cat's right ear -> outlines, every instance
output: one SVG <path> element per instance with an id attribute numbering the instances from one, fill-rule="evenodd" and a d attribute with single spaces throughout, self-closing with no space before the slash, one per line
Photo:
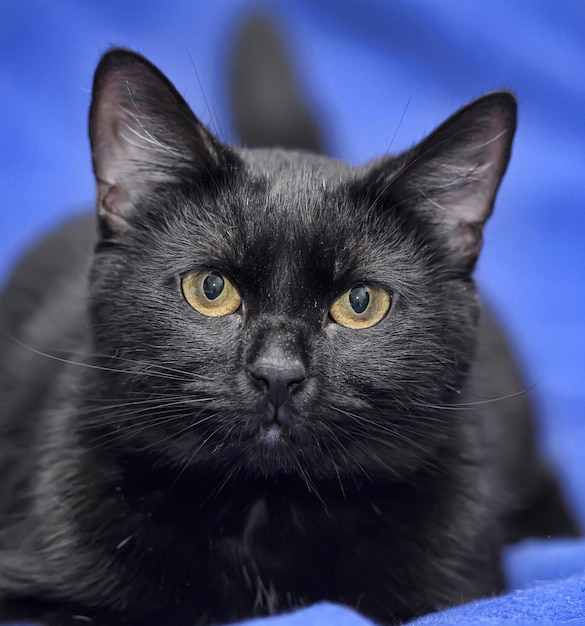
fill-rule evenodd
<path id="1" fill-rule="evenodd" d="M 507 167 L 516 125 L 516 100 L 512 93 L 500 91 L 490 93 L 472 102 L 449 118 L 423 141 L 391 163 L 392 167 L 388 172 L 386 160 L 377 169 L 379 197 L 390 194 L 396 206 L 410 205 L 436 228 L 443 236 L 451 257 L 456 264 L 469 270 L 473 268 L 481 248 L 484 226 L 491 213 L 499 185 Z"/>
<path id="2" fill-rule="evenodd" d="M 167 78 L 153 65 L 140 55 L 124 49 L 112 49 L 103 56 L 95 73 L 89 123 L 93 165 L 97 186 L 97 205 L 100 218 L 109 231 L 119 232 L 128 228 L 128 221 L 139 204 L 140 199 L 157 185 L 188 179 L 195 182 L 212 178 L 220 172 L 225 165 L 227 150 L 196 118 L 187 104 Z"/>

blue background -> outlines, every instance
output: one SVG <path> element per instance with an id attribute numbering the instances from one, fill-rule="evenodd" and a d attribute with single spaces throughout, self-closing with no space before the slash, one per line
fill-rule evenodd
<path id="1" fill-rule="evenodd" d="M 511 163 L 490 222 L 477 275 L 486 295 L 494 302 L 512 336 L 540 405 L 543 445 L 561 473 L 572 504 L 585 526 L 585 288 L 585 2 L 530 0 L 476 2 L 468 0 L 274 0 L 266 5 L 280 26 L 310 100 L 320 114 L 334 154 L 355 163 L 412 145 L 463 104 L 487 91 L 503 87 L 517 92 L 520 108 L 519 126 Z M 25 246 L 69 215 L 92 202 L 94 192 L 86 127 L 93 68 L 109 44 L 125 45 L 145 54 L 169 76 L 200 118 L 228 142 L 231 136 L 225 78 L 230 48 L 238 23 L 248 8 L 262 6 L 248 0 L 88 1 L 2 0 L 0 8 L 0 282 Z"/>

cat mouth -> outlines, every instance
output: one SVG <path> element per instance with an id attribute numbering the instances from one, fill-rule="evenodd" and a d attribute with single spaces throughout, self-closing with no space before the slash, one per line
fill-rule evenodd
<path id="1" fill-rule="evenodd" d="M 292 432 L 288 425 L 275 422 L 260 424 L 251 435 L 243 449 L 240 446 L 240 451 L 244 453 L 249 468 L 267 475 L 284 472 L 288 473 L 295 470 L 298 466 L 300 450 L 305 450 L 301 433 Z"/>
<path id="2" fill-rule="evenodd" d="M 262 424 L 253 436 L 253 441 L 252 446 L 255 448 L 256 454 L 262 457 L 275 459 L 289 457 L 295 453 L 295 442 L 289 428 L 276 422 L 271 423 Z"/>
<path id="3" fill-rule="evenodd" d="M 283 443 L 285 438 L 283 434 L 283 430 L 281 424 L 274 423 L 263 427 L 259 434 L 258 438 L 259 442 L 268 446 L 275 446 Z"/>
<path id="4" fill-rule="evenodd" d="M 314 440 L 308 428 L 304 414 L 299 413 L 289 402 L 277 407 L 267 403 L 246 414 L 244 412 L 240 429 L 235 432 L 230 429 L 223 440 L 222 449 L 228 454 L 234 454 L 233 459 L 244 469 L 254 474 L 258 473 L 265 476 L 283 473 L 289 474 L 298 472 L 299 463 L 310 459 L 310 464 L 318 464 L 318 458 L 314 458 Z"/>

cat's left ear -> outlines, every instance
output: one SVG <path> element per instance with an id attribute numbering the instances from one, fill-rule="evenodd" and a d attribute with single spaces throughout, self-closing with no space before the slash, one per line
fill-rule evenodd
<path id="1" fill-rule="evenodd" d="M 497 191 L 509 160 L 516 123 L 516 99 L 510 92 L 500 91 L 488 94 L 474 101 L 456 113 L 419 144 L 400 158 L 398 168 L 385 175 L 380 171 L 385 192 L 391 193 L 394 203 L 410 205 L 432 222 L 444 235 L 455 262 L 471 269 L 475 263 L 481 248 L 484 225 L 491 214 Z"/>
<path id="2" fill-rule="evenodd" d="M 196 182 L 215 177 L 225 164 L 227 150 L 199 121 L 168 79 L 153 65 L 142 56 L 125 49 L 112 49 L 103 56 L 95 73 L 89 125 L 94 171 L 97 184 L 97 203 L 100 217 L 111 231 L 122 231 L 127 228 L 129 219 L 140 203 L 140 199 L 157 185 L 185 180 Z"/>

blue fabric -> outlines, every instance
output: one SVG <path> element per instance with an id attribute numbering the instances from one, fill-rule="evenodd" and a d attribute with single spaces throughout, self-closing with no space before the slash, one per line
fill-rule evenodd
<path id="1" fill-rule="evenodd" d="M 411 145 L 469 99 L 501 86 L 516 91 L 520 102 L 520 122 L 513 158 L 489 226 L 478 276 L 486 294 L 495 304 L 515 340 L 540 408 L 543 445 L 560 472 L 574 510 L 585 525 L 585 360 L 585 236 L 585 2 L 528 0 L 482 2 L 421 0 L 273 0 L 269 6 L 284 31 L 309 95 L 320 112 L 335 154 L 354 163 Z M 129 46 L 147 55 L 167 73 L 200 117 L 228 141 L 230 137 L 224 72 L 231 39 L 240 17 L 254 2 L 238 0 L 148 2 L 144 0 L 85 2 L 62 0 L 56 3 L 8 0 L 0 4 L 0 281 L 22 248 L 40 233 L 91 201 L 94 195 L 86 128 L 92 73 L 101 52 L 111 43 Z M 417 624 L 581 624 L 585 615 L 585 543 L 554 540 L 517 546 L 506 555 L 512 593 L 418 619 Z M 271 620 L 296 626 L 357 624 L 365 620 L 348 610 L 327 604 Z"/>

